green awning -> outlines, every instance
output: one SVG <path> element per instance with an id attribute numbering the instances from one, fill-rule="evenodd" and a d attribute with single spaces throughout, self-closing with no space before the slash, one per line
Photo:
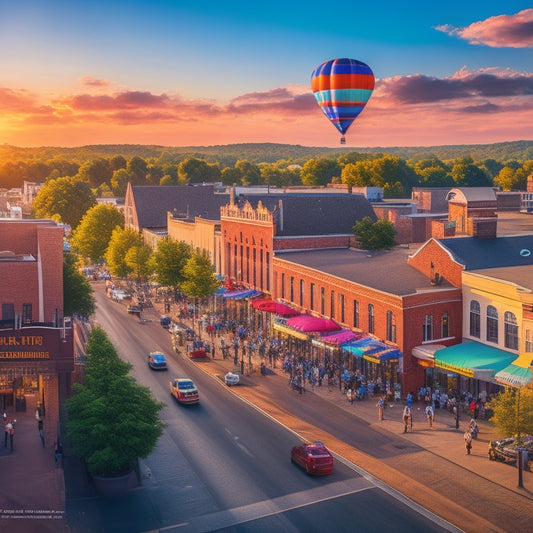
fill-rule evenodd
<path id="1" fill-rule="evenodd" d="M 530 352 L 522 354 L 508 366 L 496 373 L 495 377 L 498 382 L 504 385 L 519 388 L 527 385 L 533 381 L 533 353 Z"/>
<path id="2" fill-rule="evenodd" d="M 516 354 L 473 341 L 467 342 L 444 348 L 435 352 L 435 366 L 456 373 L 472 378 L 479 379 L 485 381 L 495 381 L 495 374 L 509 365 L 517 358 Z"/>

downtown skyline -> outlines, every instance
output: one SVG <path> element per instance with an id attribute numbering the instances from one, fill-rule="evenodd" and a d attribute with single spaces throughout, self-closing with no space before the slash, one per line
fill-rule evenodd
<path id="1" fill-rule="evenodd" d="M 90 144 L 147 144 L 173 146 L 219 145 L 238 143 L 276 143 L 338 147 L 340 135 L 317 106 L 310 87 L 311 72 L 318 64 L 336 57 L 349 57 L 369 64 L 377 80 L 371 100 L 346 134 L 347 147 L 427 146 L 449 144 L 484 144 L 533 138 L 533 9 L 525 2 L 443 3 L 402 6 L 392 1 L 362 6 L 341 2 L 326 12 L 319 2 L 294 2 L 288 5 L 275 0 L 264 5 L 235 1 L 222 3 L 207 1 L 193 8 L 179 1 L 132 2 L 116 1 L 81 5 L 63 0 L 23 0 L 16 4 L 0 0 L 0 41 L 3 51 L 0 83 L 0 142 L 20 146 L 78 146 Z"/>

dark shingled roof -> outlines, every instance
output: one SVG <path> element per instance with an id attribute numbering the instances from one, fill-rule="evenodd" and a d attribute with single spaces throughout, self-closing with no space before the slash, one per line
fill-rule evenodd
<path id="1" fill-rule="evenodd" d="M 369 201 L 362 195 L 351 194 L 315 193 L 292 194 L 253 195 L 243 197 L 241 201 L 248 200 L 252 206 L 256 207 L 259 201 L 271 211 L 277 209 L 277 236 L 345 234 L 352 233 L 352 228 L 356 222 L 367 216 L 376 222 L 377 218 Z"/>
<path id="2" fill-rule="evenodd" d="M 481 240 L 473 237 L 461 237 L 445 239 L 439 239 L 438 242 L 450 252 L 457 263 L 465 266 L 465 270 L 473 270 L 514 266 L 533 265 L 533 234 Z"/>
<path id="3" fill-rule="evenodd" d="M 401 296 L 413 294 L 420 290 L 427 291 L 440 291 L 454 288 L 445 280 L 438 286 L 432 286 L 429 279 L 420 272 L 407 264 L 409 249 L 397 247 L 388 251 L 367 251 L 351 249 L 321 250 L 298 252 L 276 253 L 276 258 L 314 269 L 320 272 L 324 272 L 330 275 L 391 294 Z"/>
<path id="4" fill-rule="evenodd" d="M 192 217 L 198 216 L 210 220 L 220 220 L 220 207 L 229 203 L 229 194 L 214 193 L 214 186 L 132 186 L 132 191 L 134 198 L 140 228 L 167 228 L 167 210 L 176 215 L 188 215 Z"/>

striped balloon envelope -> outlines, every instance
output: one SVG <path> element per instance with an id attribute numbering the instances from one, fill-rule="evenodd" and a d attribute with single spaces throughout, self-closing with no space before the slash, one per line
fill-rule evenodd
<path id="1" fill-rule="evenodd" d="M 363 110 L 373 91 L 375 83 L 375 79 L 371 68 L 363 62 L 347 58 L 340 58 L 327 61 L 316 67 L 311 76 L 311 85 L 316 101 L 326 116 L 339 131 L 344 135 L 352 123 Z M 346 142 L 342 136 L 341 143 Z"/>

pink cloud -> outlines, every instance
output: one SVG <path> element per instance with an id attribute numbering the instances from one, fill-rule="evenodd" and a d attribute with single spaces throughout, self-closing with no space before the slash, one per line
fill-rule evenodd
<path id="1" fill-rule="evenodd" d="M 111 83 L 108 79 L 100 79 L 87 75 L 85 75 L 78 78 L 78 80 L 84 85 L 89 87 L 96 88 L 100 89 L 109 87 Z"/>
<path id="2" fill-rule="evenodd" d="M 95 95 L 77 94 L 48 97 L 38 97 L 27 91 L 0 88 L 0 142 L 26 146 L 50 145 L 67 146 L 101 143 L 159 144 L 180 146 L 257 142 L 273 142 L 321 146 L 337 145 L 339 135 L 320 110 L 308 86 L 286 86 L 241 95 L 226 103 L 205 99 L 186 100 L 177 96 L 130 90 Z M 365 109 L 347 132 L 348 146 L 393 146 L 497 142 L 531 138 L 533 75 L 494 68 L 472 71 L 464 68 L 447 78 L 435 78 L 420 74 L 378 80 L 374 93 Z"/>
<path id="3" fill-rule="evenodd" d="M 466 40 L 471 44 L 483 44 L 492 47 L 503 47 L 522 48 L 533 47 L 533 8 L 529 8 L 521 11 L 513 15 L 502 15 L 491 17 L 485 20 L 476 22 L 466 27 L 455 27 L 449 24 L 437 26 L 435 29 L 443 32 Z"/>

